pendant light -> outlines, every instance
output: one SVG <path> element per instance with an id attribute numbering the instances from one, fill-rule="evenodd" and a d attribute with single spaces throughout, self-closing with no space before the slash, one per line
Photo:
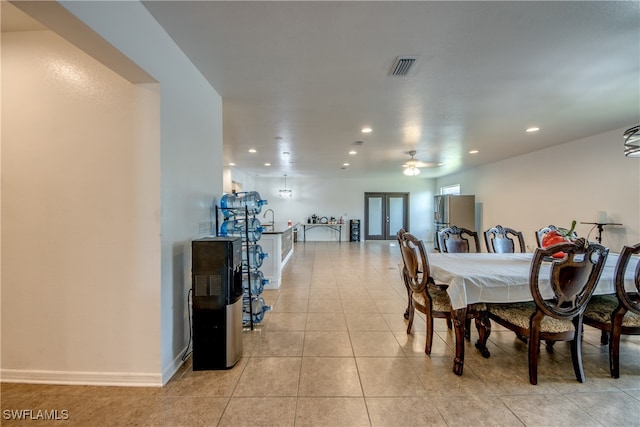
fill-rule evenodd
<path id="1" fill-rule="evenodd" d="M 292 191 L 289 189 L 287 189 L 286 182 L 286 177 L 287 175 L 285 173 L 284 178 L 284 189 L 280 189 L 279 192 L 279 197 L 284 198 L 291 198 L 292 196 Z"/>

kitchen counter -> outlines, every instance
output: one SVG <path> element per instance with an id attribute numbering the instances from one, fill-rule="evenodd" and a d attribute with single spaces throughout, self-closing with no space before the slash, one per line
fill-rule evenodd
<path id="1" fill-rule="evenodd" d="M 280 234 L 285 232 L 297 226 L 299 223 L 294 224 L 290 227 L 287 222 L 276 222 L 273 226 L 269 223 L 262 223 L 262 227 L 266 228 L 261 234 Z"/>
<path id="2" fill-rule="evenodd" d="M 276 222 L 274 226 L 269 225 L 265 226 L 266 230 L 262 232 L 262 236 L 258 243 L 262 246 L 263 251 L 269 255 L 264 259 L 261 269 L 265 278 L 269 279 L 269 284 L 265 286 L 265 289 L 279 289 L 281 282 L 282 270 L 292 255 L 294 250 L 293 239 L 293 229 L 297 224 L 290 226 L 286 222 L 282 223 Z"/>

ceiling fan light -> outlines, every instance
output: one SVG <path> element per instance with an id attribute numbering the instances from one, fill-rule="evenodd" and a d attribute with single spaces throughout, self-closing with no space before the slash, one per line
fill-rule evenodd
<path id="1" fill-rule="evenodd" d="M 420 174 L 420 169 L 417 168 L 417 164 L 420 162 L 413 158 L 416 153 L 415 149 L 408 152 L 409 156 L 410 154 L 410 159 L 402 166 L 406 168 L 404 169 L 403 174 L 407 176 L 415 176 L 419 174 Z"/>
<path id="2" fill-rule="evenodd" d="M 419 174 L 420 174 L 421 171 L 417 167 L 411 166 L 404 169 L 403 174 L 407 176 L 415 176 Z"/>

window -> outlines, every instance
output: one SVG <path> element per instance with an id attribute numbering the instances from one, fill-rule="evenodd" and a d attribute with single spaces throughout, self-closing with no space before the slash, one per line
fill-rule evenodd
<path id="1" fill-rule="evenodd" d="M 443 195 L 460 195 L 460 184 L 453 184 L 455 185 L 450 185 L 441 187 L 440 190 L 440 194 Z"/>

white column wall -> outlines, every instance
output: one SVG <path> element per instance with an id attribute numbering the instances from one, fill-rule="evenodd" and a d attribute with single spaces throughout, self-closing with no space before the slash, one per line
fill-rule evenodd
<path id="1" fill-rule="evenodd" d="M 524 233 L 526 245 L 531 251 L 536 245 L 534 231 L 550 224 L 568 227 L 574 219 L 579 222 L 597 222 L 599 211 L 605 211 L 609 222 L 623 223 L 623 227 L 604 227 L 603 244 L 618 252 L 623 245 L 640 243 L 640 160 L 623 156 L 623 133 L 626 127 L 514 158 L 480 167 L 438 179 L 437 187 L 459 183 L 464 194 L 475 194 L 482 231 L 498 224 L 520 230 Z M 597 234 L 592 225 L 577 225 L 577 231 L 580 236 L 590 235 L 590 240 L 594 240 Z"/>
<path id="2" fill-rule="evenodd" d="M 222 145 L 222 99 L 149 13 L 142 3 L 137 1 L 115 2 L 86 2 L 64 1 L 60 3 L 157 80 L 160 84 L 162 97 L 161 112 L 161 203 L 160 207 L 161 227 L 161 256 L 160 311 L 161 341 L 159 345 L 163 382 L 167 382 L 181 363 L 180 357 L 188 342 L 189 327 L 187 305 L 187 293 L 191 283 L 191 239 L 210 233 L 212 220 L 212 207 L 223 190 Z"/>

